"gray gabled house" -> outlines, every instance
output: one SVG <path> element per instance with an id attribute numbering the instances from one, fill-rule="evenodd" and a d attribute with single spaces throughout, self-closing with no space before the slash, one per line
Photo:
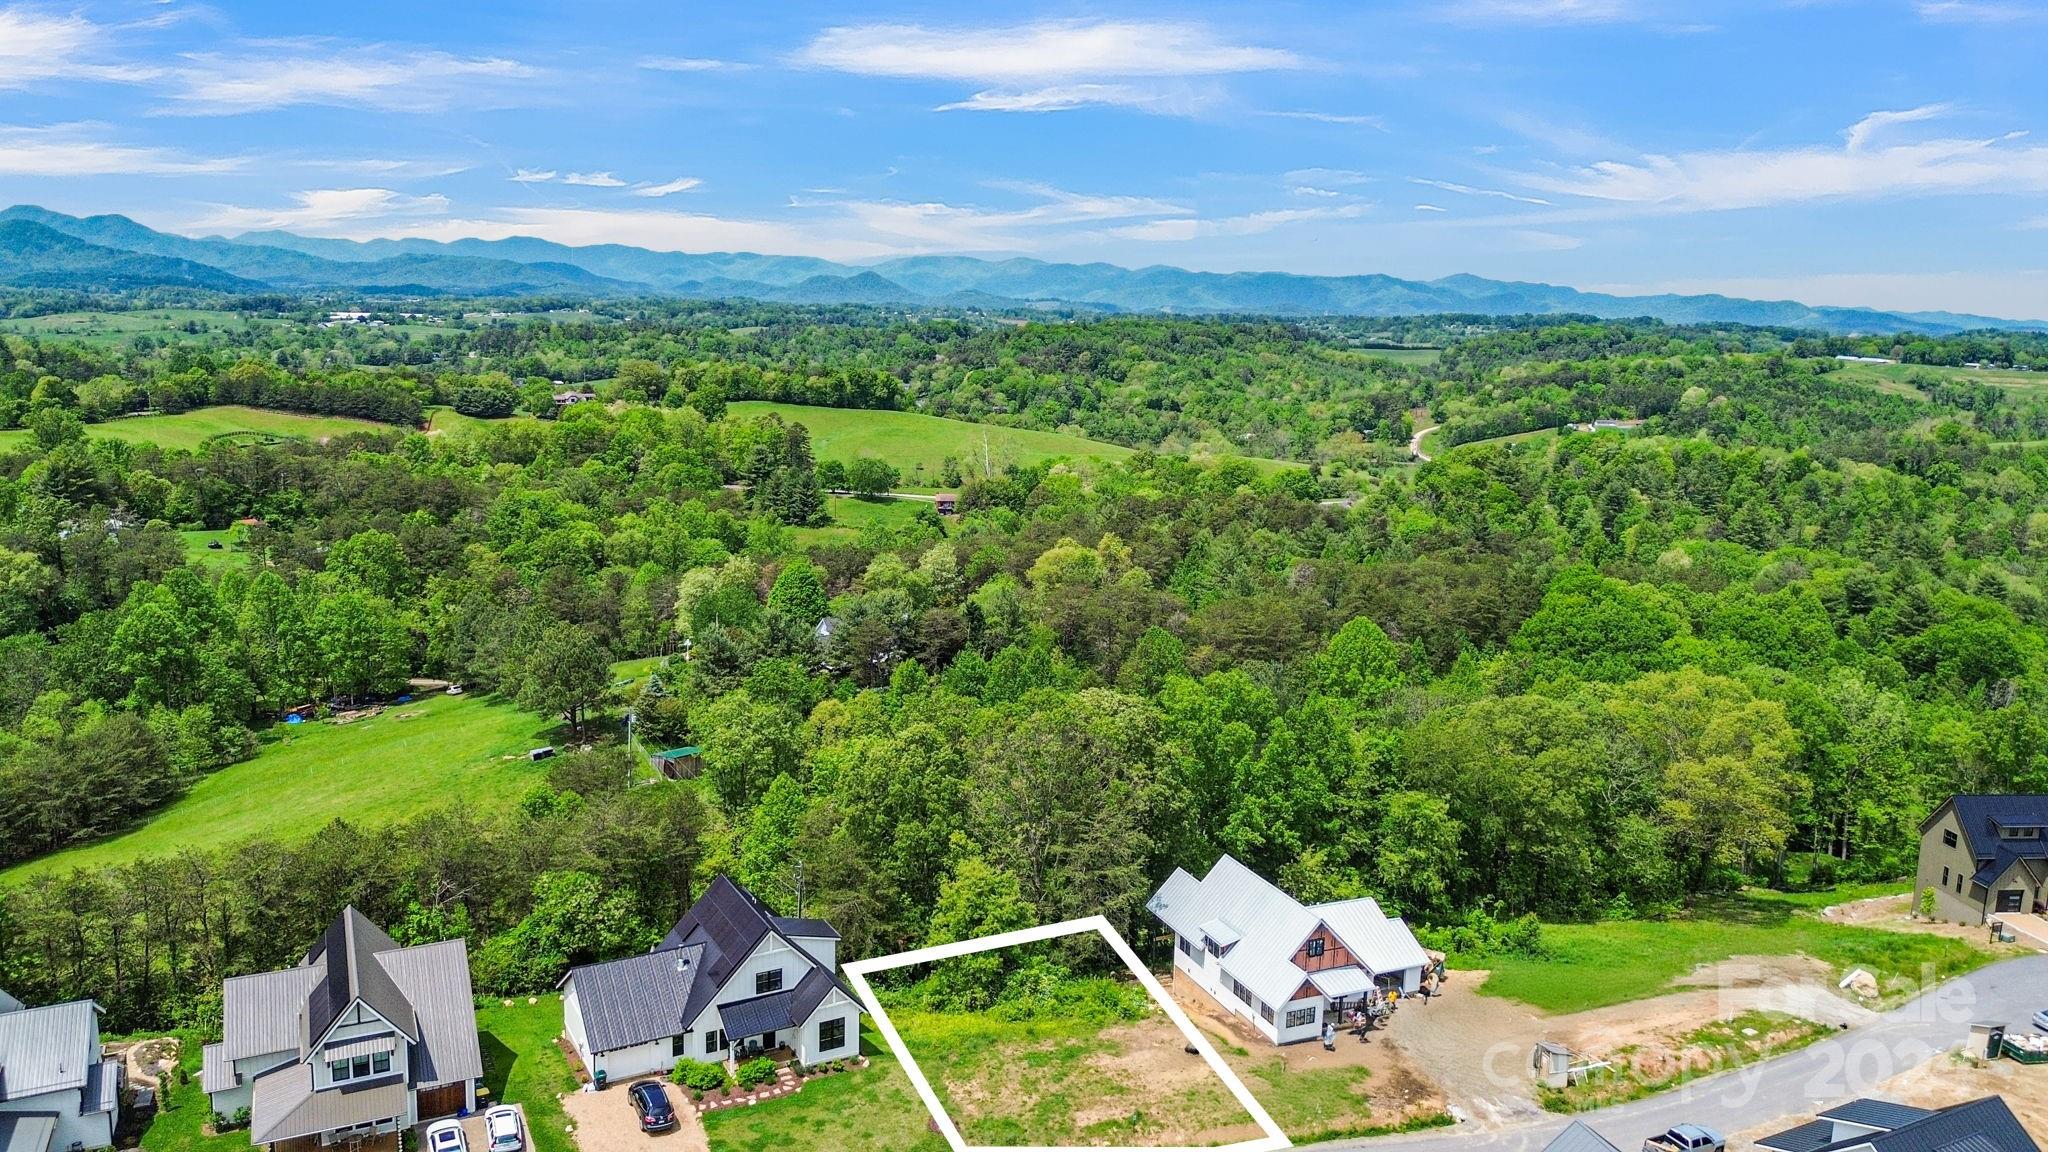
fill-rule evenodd
<path id="1" fill-rule="evenodd" d="M 1815 1120 L 1757 1140 L 1755 1146 L 1768 1152 L 2041 1152 L 2002 1099 L 1992 1096 L 1940 1109 L 1926 1109 L 1869 1098 L 1856 1099 L 1819 1113 Z"/>
<path id="2" fill-rule="evenodd" d="M 79 1152 L 113 1145 L 125 1075 L 121 1061 L 104 1057 L 99 1037 L 100 1006 L 89 999 L 33 1008 L 0 991 L 0 1152 Z"/>
<path id="3" fill-rule="evenodd" d="M 858 1055 L 860 1003 L 836 975 L 837 932 L 824 920 L 780 916 L 728 878 L 719 875 L 654 950 L 646 954 L 571 969 L 562 981 L 565 1032 L 592 1078 L 612 1083 L 671 1068 L 681 1058 L 713 1062 L 737 1060 L 755 1053 L 785 1050 L 803 1064 Z"/>
<path id="4" fill-rule="evenodd" d="M 1995 915 L 2040 912 L 2048 902 L 2048 794 L 1958 794 L 1943 802 L 1922 824 L 1916 879 L 1916 903 L 1927 890 L 1935 891 L 1935 919 L 1978 925 Z"/>
<path id="5" fill-rule="evenodd" d="M 377 1133 L 400 1131 L 418 1122 L 475 1108 L 475 1083 L 483 1072 L 464 940 L 458 939 L 404 948 L 351 906 L 342 912 L 298 967 L 232 978 L 223 985 L 223 1040 L 205 1048 L 201 1081 L 215 1112 L 231 1117 L 246 1106 L 252 1145 L 307 1139 L 324 1145 Z"/>

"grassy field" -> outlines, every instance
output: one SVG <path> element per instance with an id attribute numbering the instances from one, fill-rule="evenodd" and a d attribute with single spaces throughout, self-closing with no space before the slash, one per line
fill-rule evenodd
<path id="1" fill-rule="evenodd" d="M 908 1005 L 890 1008 L 890 1020 L 970 1145 L 1208 1145 L 1258 1138 L 1259 1128 L 1209 1068 L 1183 1051 L 1185 1039 L 1159 1009 L 1148 1004 L 1145 1014 L 1134 1020 L 1076 1007 L 1072 1012 L 1053 1009 L 1028 1020 L 1008 1020 L 991 1013 L 930 1012 Z"/>
<path id="2" fill-rule="evenodd" d="M 110 345 L 122 343 L 134 335 L 147 334 L 175 341 L 197 341 L 228 333 L 245 332 L 253 328 L 270 328 L 290 323 L 277 318 L 246 319 L 238 313 L 214 310 L 168 308 L 121 312 L 77 312 L 1 320 L 0 331 Z M 193 333 L 184 331 L 188 322 L 203 325 L 207 331 Z"/>
<path id="3" fill-rule="evenodd" d="M 1861 383 L 1883 392 L 1922 399 L 1925 395 L 1911 383 L 1913 378 L 1938 377 L 1965 383 L 1987 384 L 2011 390 L 2032 397 L 2048 394 L 2048 373 L 2007 370 L 1991 370 L 1912 364 L 1876 364 L 1846 363 L 1835 369 L 1832 379 Z"/>
<path id="4" fill-rule="evenodd" d="M 734 415 L 755 416 L 772 412 L 789 421 L 803 423 L 811 434 L 814 454 L 818 459 L 850 461 L 867 455 L 885 460 L 903 472 L 907 484 L 913 467 L 921 462 L 935 479 L 945 457 L 981 462 L 985 451 L 996 470 L 1010 463 L 1028 465 L 1057 456 L 1113 460 L 1132 455 L 1130 448 L 1061 433 L 1007 428 L 906 412 L 839 409 L 754 401 L 730 403 L 727 410 Z"/>
<path id="5" fill-rule="evenodd" d="M 1352 350 L 1361 355 L 1406 364 L 1433 364 L 1441 357 L 1442 349 L 1432 348 L 1363 348 Z"/>
<path id="6" fill-rule="evenodd" d="M 563 1029 L 563 1009 L 559 994 L 539 994 L 530 1005 L 523 997 L 508 1004 L 485 1002 L 476 1011 L 480 1045 L 485 1065 L 485 1086 L 490 1089 L 490 1101 L 522 1104 L 525 1108 L 534 1152 L 579 1152 L 566 1129 L 568 1121 L 556 1097 L 577 1090 L 578 1084 L 554 1039 Z"/>
<path id="7" fill-rule="evenodd" d="M 813 547 L 823 544 L 852 543 L 863 529 L 871 525 L 898 526 L 908 523 L 925 506 L 923 502 L 906 500 L 868 500 L 846 497 L 828 496 L 825 501 L 830 523 L 822 526 L 793 529 L 793 538 L 800 547 Z"/>
<path id="8" fill-rule="evenodd" d="M 314 440 L 356 432 L 390 432 L 393 426 L 342 417 L 315 416 L 238 406 L 218 406 L 171 415 L 133 417 L 87 425 L 87 436 L 156 444 L 165 448 L 196 449 L 208 441 L 223 436 Z M 0 451 L 28 442 L 30 434 L 24 429 L 0 430 Z"/>
<path id="9" fill-rule="evenodd" d="M 1838 975 L 1852 967 L 1864 967 L 1877 977 L 1889 1000 L 1903 997 L 1928 965 L 1940 980 L 1971 971 L 1996 957 L 1984 949 L 1946 937 L 1827 923 L 1812 911 L 1820 897 L 1804 895 L 1784 900 L 1775 893 L 1748 892 L 1738 896 L 1703 902 L 1692 917 L 1674 920 L 1544 925 L 1545 956 L 1452 957 L 1451 966 L 1490 970 L 1480 993 L 1520 1001 L 1547 1013 L 1570 1013 L 1640 1000 L 1670 992 L 1674 981 L 1698 967 L 1737 956 L 1807 955 L 1830 965 Z M 1839 890 L 1823 899 L 1831 904 L 1899 889 L 1895 884 L 1873 891 L 1863 888 Z"/>
<path id="10" fill-rule="evenodd" d="M 1439 428 L 1423 438 L 1421 447 L 1424 452 L 1433 456 L 1456 447 L 1485 444 L 1515 444 L 1553 439 L 1559 434 L 1555 427 L 1473 441 L 1457 445 L 1446 445 L 1442 438 L 1443 429 Z"/>
<path id="11" fill-rule="evenodd" d="M 178 532 L 185 545 L 187 562 L 204 567 L 226 566 L 231 564 L 246 563 L 248 555 L 238 550 L 237 544 L 242 531 L 235 528 L 217 530 L 186 530 Z M 216 543 L 221 546 L 217 549 L 210 546 Z"/>
<path id="12" fill-rule="evenodd" d="M 861 1038 L 863 1050 L 872 1061 L 867 1069 L 837 1074 L 806 1084 L 801 1092 L 745 1108 L 727 1108 L 708 1113 L 702 1119 L 712 1152 L 756 1152 L 763 1149 L 830 1149 L 836 1152 L 946 1152 L 947 1142 L 930 1128 L 929 1115 L 885 1045 L 864 1025 Z"/>
<path id="13" fill-rule="evenodd" d="M 408 705 L 394 706 L 372 718 L 340 726 L 323 721 L 270 728 L 259 755 L 203 778 L 185 796 L 131 832 L 36 859 L 0 873 L 0 884 L 81 866 L 115 864 L 187 848 L 216 846 L 255 836 L 304 836 L 339 817 L 365 825 L 389 823 L 456 798 L 474 805 L 510 806 L 542 775 L 542 768 L 523 758 L 503 758 L 549 742 L 551 724 L 508 703 L 475 696 L 430 695 Z"/>
<path id="14" fill-rule="evenodd" d="M 429 432 L 440 433 L 457 433 L 480 427 L 515 421 L 533 421 L 534 417 L 526 413 L 516 413 L 512 416 L 500 418 L 482 418 L 465 415 L 446 405 L 428 405 L 423 410 Z"/>

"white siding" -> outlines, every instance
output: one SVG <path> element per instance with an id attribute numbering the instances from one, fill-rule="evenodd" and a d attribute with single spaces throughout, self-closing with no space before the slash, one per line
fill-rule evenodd
<path id="1" fill-rule="evenodd" d="M 859 1053 L 859 1008 L 852 999 L 835 990 L 822 1001 L 810 1018 L 802 1023 L 791 1046 L 795 1050 L 797 1060 L 806 1064 L 827 1060 L 852 1058 Z M 844 1041 L 830 1051 L 819 1048 L 821 1028 L 831 1020 L 839 1020 L 844 1026 Z"/>
<path id="2" fill-rule="evenodd" d="M 665 1072 L 673 1068 L 676 1059 L 672 1054 L 672 1038 L 664 1038 L 641 1045 L 594 1054 L 595 1066 L 589 1069 L 594 1076 L 602 1070 L 608 1084 L 615 1084 L 653 1073 Z M 691 1053 L 693 1058 L 702 1058 L 693 1046 Z"/>
<path id="3" fill-rule="evenodd" d="M 836 971 L 836 949 L 837 941 L 830 938 L 816 937 L 792 937 L 793 942 L 817 960 L 829 972 Z"/>
<path id="4" fill-rule="evenodd" d="M 0 1101 L 0 1112 L 56 1114 L 56 1126 L 51 1145 L 54 1152 L 65 1152 L 74 1142 L 86 1148 L 105 1147 L 112 1144 L 113 1113 L 103 1113 L 81 1116 L 81 1090 L 71 1089 Z"/>
<path id="5" fill-rule="evenodd" d="M 389 1034 L 394 1043 L 390 1071 L 383 1073 L 371 1072 L 369 1080 L 381 1080 L 391 1077 L 407 1077 L 409 1069 L 408 1055 L 410 1043 L 402 1032 L 378 1014 L 357 1001 L 329 1030 L 319 1050 L 312 1056 L 314 1088 L 317 1092 L 336 1087 L 348 1087 L 359 1082 L 354 1078 L 338 1082 L 332 1079 L 328 1062 L 324 1055 L 326 1048 L 338 1041 Z"/>
<path id="6" fill-rule="evenodd" d="M 817 963 L 811 954 L 799 948 L 793 948 L 770 933 L 735 971 L 692 1025 L 693 1034 L 689 1055 L 698 1059 L 718 1059 L 719 1055 L 706 1055 L 702 1038 L 723 1027 L 716 1005 L 757 997 L 755 978 L 757 974 L 779 968 L 783 974 L 782 990 L 792 990 Z M 775 1036 L 777 1044 L 792 1043 L 793 1036 L 786 1029 Z M 750 1037 L 730 1037 L 736 1046 Z"/>
<path id="7" fill-rule="evenodd" d="M 573 976 L 568 982 L 563 997 L 565 1031 L 583 1062 L 587 1071 L 594 1075 L 596 1070 L 593 1061 L 580 1011 L 580 1005 Z"/>
<path id="8" fill-rule="evenodd" d="M 1320 996 L 1290 1002 L 1281 1008 L 1276 1015 L 1276 1038 L 1279 1043 L 1291 1043 L 1320 1038 L 1324 1005 Z M 1310 1010 L 1314 1015 L 1307 1024 L 1290 1028 L 1286 1026 L 1288 1013 L 1301 1010 Z"/>

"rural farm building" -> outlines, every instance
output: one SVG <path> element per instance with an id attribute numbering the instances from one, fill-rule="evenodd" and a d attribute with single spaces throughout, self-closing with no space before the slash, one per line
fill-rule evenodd
<path id="1" fill-rule="evenodd" d="M 109 1147 L 113 1144 L 124 1080 L 123 1063 L 103 1057 L 99 1035 L 100 1005 L 88 999 L 31 1009 L 0 991 L 0 1150 L 7 1152 L 62 1152 Z"/>
<path id="2" fill-rule="evenodd" d="M 779 916 L 740 886 L 721 874 L 651 953 L 572 969 L 561 982 L 566 1033 L 592 1078 L 610 1083 L 672 1068 L 678 1059 L 733 1062 L 750 1054 L 785 1049 L 803 1064 L 858 1054 L 859 1003 L 835 974 L 838 933 L 824 920 Z"/>
<path id="3" fill-rule="evenodd" d="M 1227 854 L 1200 880 L 1177 868 L 1147 906 L 1175 934 L 1175 967 L 1277 1044 L 1318 1038 L 1325 1020 L 1342 1027 L 1343 1013 L 1390 992 L 1416 992 L 1430 960 L 1402 920 L 1386 917 L 1369 897 L 1305 907 Z"/>
<path id="4" fill-rule="evenodd" d="M 461 939 L 403 948 L 353 907 L 344 910 L 298 967 L 232 978 L 223 985 L 223 1040 L 205 1047 L 201 1081 L 214 1111 L 228 1116 L 249 1107 L 252 1145 L 311 1137 L 323 1146 L 406 1129 L 418 1122 L 475 1109 L 475 1082 L 483 1074 L 465 942 Z"/>
<path id="5" fill-rule="evenodd" d="M 2037 913 L 2043 910 L 2044 889 L 2048 889 L 2048 795 L 1994 795 L 1958 794 L 1943 803 L 1922 823 L 1915 892 L 1935 891 L 1935 919 L 1977 925 L 1995 915 Z"/>

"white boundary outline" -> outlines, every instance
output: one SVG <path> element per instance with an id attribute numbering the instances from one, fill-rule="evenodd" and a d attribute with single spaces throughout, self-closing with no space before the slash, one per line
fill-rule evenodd
<path id="1" fill-rule="evenodd" d="M 865 978 L 868 974 L 1093 931 L 1100 934 L 1141 983 L 1266 1135 L 1258 1139 L 1226 1145 L 1193 1148 L 1162 1146 L 1124 1146 L 1134 1152 L 1276 1152 L 1294 1147 L 1275 1122 L 1104 916 L 1099 915 L 847 963 L 842 969 L 954 1152 L 1065 1152 L 1064 1148 L 1048 1146 L 968 1146 Z"/>

